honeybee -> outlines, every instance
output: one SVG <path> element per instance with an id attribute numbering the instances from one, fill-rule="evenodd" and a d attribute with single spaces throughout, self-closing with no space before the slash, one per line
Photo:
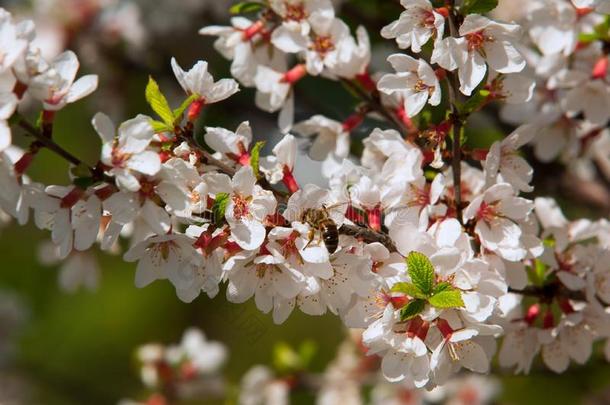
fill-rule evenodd
<path id="1" fill-rule="evenodd" d="M 314 209 L 312 208 L 306 209 L 301 218 L 301 222 L 306 223 L 312 228 L 309 235 L 308 246 L 314 239 L 317 230 L 321 233 L 324 244 L 329 253 L 332 254 L 337 250 L 339 242 L 339 234 L 337 224 L 331 219 L 328 208 L 324 206 L 322 209 Z"/>

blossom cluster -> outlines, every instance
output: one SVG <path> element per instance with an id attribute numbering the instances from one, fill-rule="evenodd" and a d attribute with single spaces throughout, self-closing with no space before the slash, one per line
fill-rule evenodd
<path id="1" fill-rule="evenodd" d="M 361 335 L 357 333 L 349 334 L 340 345 L 334 358 L 322 373 L 311 372 L 308 362 L 316 353 L 316 347 L 306 340 L 296 349 L 282 342 L 273 347 L 273 365 L 256 365 L 249 368 L 241 377 L 238 383 L 232 381 L 221 372 L 229 353 L 228 348 L 219 342 L 207 340 L 205 335 L 199 329 L 191 328 L 184 332 L 180 345 L 165 345 L 158 343 L 149 343 L 137 348 L 136 354 L 141 381 L 148 388 L 147 399 L 142 402 L 126 399 L 120 400 L 119 405 L 139 405 L 164 404 L 178 401 L 222 399 L 243 405 L 288 405 L 292 397 L 307 392 L 318 405 L 344 404 L 353 405 L 368 404 L 372 405 L 409 403 L 420 404 L 484 405 L 493 403 L 501 389 L 499 382 L 491 377 L 473 375 L 457 377 L 444 387 L 437 387 L 430 391 L 417 390 L 406 384 L 390 384 L 379 373 L 378 363 L 365 355 L 361 345 Z M 364 393 L 370 389 L 370 398 Z"/>
<path id="2" fill-rule="evenodd" d="M 610 135 L 607 130 L 607 124 L 610 118 L 610 88 L 608 84 L 608 19 L 606 14 L 610 11 L 607 1 L 553 0 L 536 0 L 527 2 L 522 11 L 521 19 L 524 35 L 520 45 L 520 50 L 528 66 L 520 75 L 520 89 L 530 86 L 531 99 L 526 103 L 502 107 L 500 117 L 506 122 L 518 125 L 526 123 L 534 126 L 537 134 L 529 141 L 533 146 L 535 157 L 542 162 L 558 161 L 568 166 L 569 170 L 582 179 L 590 180 L 600 175 L 609 179 Z"/>
<path id="3" fill-rule="evenodd" d="M 243 303 L 253 297 L 257 308 L 281 324 L 296 310 L 315 316 L 329 312 L 339 316 L 348 328 L 364 329 L 362 341 L 369 355 L 380 356 L 384 378 L 418 388 L 442 385 L 463 368 L 486 374 L 497 351 L 501 365 L 527 373 L 538 352 L 551 370 L 563 372 L 572 360 L 582 364 L 590 358 L 594 342 L 610 338 L 610 270 L 607 259 L 610 247 L 609 221 L 567 220 L 551 198 L 525 198 L 533 189 L 533 169 L 520 153 L 529 142 L 549 153 L 539 121 L 526 123 L 485 151 L 467 147 L 469 117 L 493 102 L 521 106 L 534 100 L 541 88 L 528 72 L 545 64 L 528 64 L 529 54 L 519 25 L 495 21 L 486 16 L 491 2 L 471 1 L 437 7 L 427 0 L 402 1 L 403 13 L 380 32 L 404 50 L 388 57 L 393 73 L 370 72 L 371 51 L 367 31 L 361 26 L 353 33 L 327 0 L 274 0 L 246 6 L 257 18 L 233 17 L 230 26 L 204 27 L 200 34 L 218 36 L 215 46 L 231 63 L 232 79 L 214 80 L 204 60 L 185 70 L 172 58 L 171 67 L 184 96 L 182 104 L 173 109 L 152 77 L 144 94 L 155 116 L 141 114 L 118 125 L 101 112 L 92 117 L 92 127 L 103 142 L 99 162 L 90 166 L 60 147 L 53 138 L 53 122 L 60 109 L 96 90 L 97 77 L 89 75 L 75 81 L 79 60 L 69 51 L 47 62 L 33 42 L 34 26 L 1 11 L 0 29 L 0 208 L 23 225 L 32 216 L 37 227 L 50 230 L 57 259 L 69 259 L 97 245 L 104 251 L 118 252 L 121 238 L 129 240 L 124 260 L 137 263 L 134 285 L 142 288 L 157 280 L 169 280 L 180 299 L 189 303 L 203 293 L 213 298 L 223 289 L 229 302 Z M 256 88 L 256 104 L 265 111 L 278 112 L 283 137 L 266 157 L 247 120 L 232 129 L 206 126 L 200 135 L 195 126 L 204 107 L 229 99 L 241 86 Z M 361 98 L 362 104 L 343 122 L 319 115 L 294 125 L 295 85 L 307 75 L 341 82 Z M 594 75 L 575 82 L 559 99 L 560 123 L 584 111 L 581 119 L 606 125 L 605 106 L 589 92 L 606 93 L 607 56 L 598 37 L 577 52 L 597 50 Z M 42 185 L 25 174 L 43 147 L 71 162 L 69 186 Z M 296 168 L 298 136 L 313 137 L 310 156 L 323 161 L 328 187 L 300 183 Z M 556 28 L 536 28 L 542 17 L 531 18 L 530 39 L 564 62 L 579 64 L 567 42 L 555 48 L 544 38 L 558 36 Z M 351 156 L 351 133 L 370 115 L 387 121 L 364 138 L 361 158 Z M 39 102 L 42 112 L 38 125 L 32 125 L 15 109 L 28 96 Z M 12 144 L 13 132 L 23 131 L 34 139 L 25 151 Z M 579 76 L 566 67 L 549 81 Z M 571 2 L 556 1 L 586 20 Z M 431 107 L 444 110 L 440 120 L 432 120 Z M 604 17 L 591 8 L 585 16 L 602 21 Z M 69 279 L 91 280 L 91 276 L 74 275 Z"/>

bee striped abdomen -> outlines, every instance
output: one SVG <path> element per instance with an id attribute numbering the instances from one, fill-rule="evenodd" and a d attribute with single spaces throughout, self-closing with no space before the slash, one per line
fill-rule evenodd
<path id="1" fill-rule="evenodd" d="M 329 253 L 333 253 L 338 249 L 339 238 L 338 229 L 336 225 L 331 219 L 319 225 L 322 233 L 324 243 Z"/>

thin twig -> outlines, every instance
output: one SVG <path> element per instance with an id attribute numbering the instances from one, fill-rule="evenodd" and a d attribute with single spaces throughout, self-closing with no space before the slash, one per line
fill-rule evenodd
<path id="1" fill-rule="evenodd" d="M 533 297 L 549 301 L 555 298 L 564 298 L 576 301 L 586 302 L 587 298 L 584 292 L 580 291 L 573 291 L 563 287 L 551 285 L 546 287 L 541 287 L 529 286 L 521 290 L 517 290 L 510 287 L 508 291 L 512 293 L 530 297 Z"/>
<path id="2" fill-rule="evenodd" d="M 341 234 L 355 237 L 362 240 L 367 243 L 371 243 L 378 242 L 385 246 L 388 250 L 392 252 L 396 252 L 397 250 L 396 246 L 388 234 L 381 232 L 377 232 L 368 228 L 356 225 L 349 225 L 345 224 L 338 230 Z"/>
<path id="3" fill-rule="evenodd" d="M 461 174 L 461 163 L 462 159 L 461 146 L 461 135 L 463 123 L 459 113 L 458 104 L 460 100 L 459 83 L 457 75 L 453 72 L 448 72 L 447 76 L 449 84 L 449 93 L 453 132 L 452 149 L 453 154 L 452 161 L 452 166 L 456 215 L 458 220 L 463 224 L 462 205 Z M 455 0 L 450 0 L 450 12 L 448 18 L 451 36 L 455 37 L 459 37 L 455 17 Z"/>

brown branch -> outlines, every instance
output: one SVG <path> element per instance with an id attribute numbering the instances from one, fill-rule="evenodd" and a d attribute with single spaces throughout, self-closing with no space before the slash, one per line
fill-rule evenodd
<path id="1" fill-rule="evenodd" d="M 339 230 L 340 234 L 356 237 L 354 238 L 360 239 L 367 243 L 372 243 L 379 242 L 392 252 L 396 252 L 397 250 L 396 246 L 387 233 L 377 232 L 368 228 L 356 225 L 350 225 L 344 224 Z"/>
<path id="2" fill-rule="evenodd" d="M 522 290 L 517 290 L 510 287 L 508 291 L 512 293 L 530 297 L 538 298 L 545 301 L 551 301 L 555 298 L 564 298 L 576 301 L 586 302 L 587 298 L 584 292 L 580 291 L 573 291 L 559 285 L 555 285 L 551 284 L 551 285 L 543 287 L 529 286 Z"/>
<path id="3" fill-rule="evenodd" d="M 447 74 L 451 113 L 452 125 L 453 130 L 452 149 L 453 154 L 452 159 L 452 168 L 456 214 L 458 220 L 463 224 L 462 205 L 461 172 L 461 163 L 462 159 L 461 146 L 461 135 L 463 127 L 463 119 L 460 115 L 458 107 L 460 100 L 459 80 L 455 72 L 448 72 Z M 455 7 L 455 0 L 449 1 L 450 11 L 448 19 L 451 36 L 455 37 L 459 36 L 456 22 Z"/>

